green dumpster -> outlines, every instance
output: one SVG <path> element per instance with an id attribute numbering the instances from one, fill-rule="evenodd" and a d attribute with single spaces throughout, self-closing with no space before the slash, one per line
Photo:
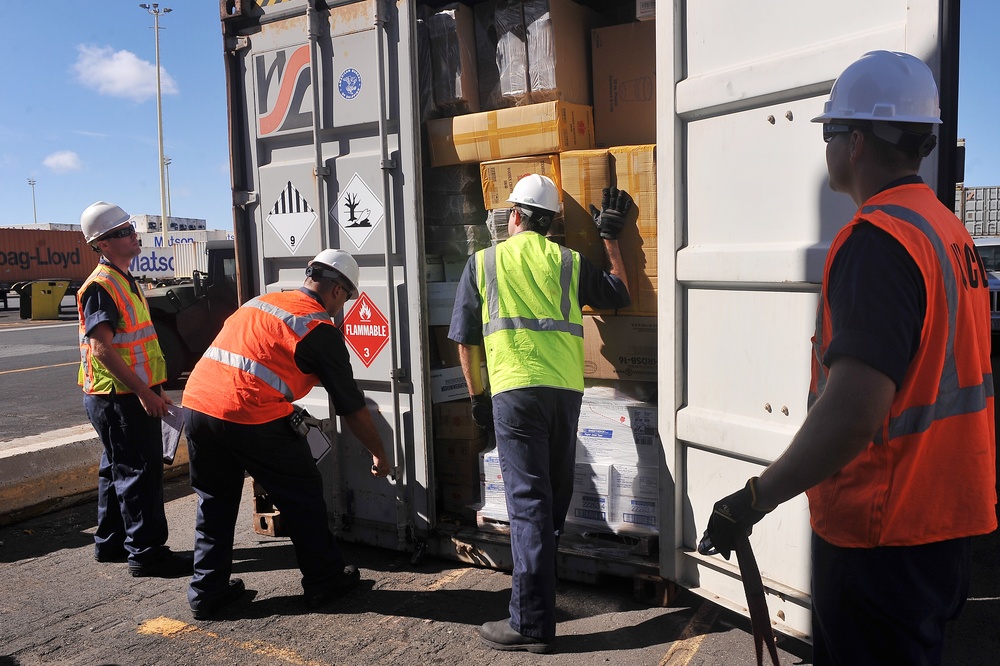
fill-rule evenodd
<path id="1" fill-rule="evenodd" d="M 69 281 L 36 281 L 31 283 L 30 296 L 31 320 L 50 319 L 59 319 L 60 305 L 69 285 Z"/>

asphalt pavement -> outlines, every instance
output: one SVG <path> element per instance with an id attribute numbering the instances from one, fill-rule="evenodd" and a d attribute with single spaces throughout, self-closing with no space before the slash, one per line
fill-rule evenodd
<path id="1" fill-rule="evenodd" d="M 669 608 L 649 607 L 633 596 L 632 581 L 608 576 L 596 585 L 559 582 L 559 637 L 550 656 L 495 652 L 480 646 L 475 629 L 480 623 L 504 617 L 511 578 L 504 572 L 430 558 L 411 565 L 410 554 L 343 542 L 344 555 L 362 569 L 363 585 L 329 607 L 313 613 L 302 607 L 293 549 L 288 539 L 263 537 L 251 530 L 252 500 L 247 483 L 237 529 L 234 574 L 244 579 L 250 592 L 218 621 L 198 623 L 191 618 L 185 598 L 185 580 L 133 579 L 123 565 L 94 563 L 92 541 L 96 512 L 93 489 L 100 446 L 86 422 L 76 378 L 75 313 L 65 311 L 58 322 L 24 322 L 11 310 L 0 312 L 0 514 L 8 514 L 0 529 L 0 666 L 47 664 L 195 664 L 528 664 L 754 664 L 752 641 L 747 620 L 683 590 Z M 969 666 L 1000 663 L 1000 538 L 996 533 L 975 539 L 972 591 L 961 617 L 948 628 L 945 664 Z M 167 485 L 167 511 L 174 550 L 191 550 L 196 499 L 186 480 L 185 458 L 180 458 Z M 22 498 L 50 491 L 55 497 L 10 520 L 3 479 L 12 476 Z M 811 664 L 808 645 L 781 637 L 781 664 Z"/>

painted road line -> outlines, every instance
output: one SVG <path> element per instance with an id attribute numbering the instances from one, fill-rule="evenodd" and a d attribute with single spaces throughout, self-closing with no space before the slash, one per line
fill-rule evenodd
<path id="1" fill-rule="evenodd" d="M 281 663 L 296 666 L 330 666 L 325 662 L 312 660 L 303 657 L 293 650 L 276 646 L 259 640 L 247 641 L 237 641 L 178 620 L 161 616 L 141 623 L 138 628 L 138 633 L 142 635 L 158 636 L 172 640 L 180 640 L 196 645 L 207 645 L 209 650 L 214 645 L 227 650 L 235 648 L 258 657 L 265 657 L 267 661 L 262 663 Z"/>
<path id="2" fill-rule="evenodd" d="M 719 614 L 719 608 L 714 604 L 702 601 L 701 605 L 673 643 L 668 651 L 659 662 L 659 666 L 685 666 L 696 656 L 701 645 L 710 632 Z"/>
<path id="3" fill-rule="evenodd" d="M 4 371 L 0 371 L 0 375 L 16 373 L 37 370 L 74 365 L 80 365 L 80 361 L 75 361 L 71 362 L 68 362 L 43 366 L 39 366 L 28 368 L 15 369 Z"/>
<path id="4" fill-rule="evenodd" d="M 2 442 L 0 442 L 0 457 L 6 457 L 36 451 L 53 448 L 85 440 L 96 439 L 97 435 L 92 425 L 88 423 L 51 431 L 44 433 Z"/>
<path id="5" fill-rule="evenodd" d="M 435 591 L 452 582 L 456 581 L 466 575 L 472 568 L 464 568 L 455 570 L 443 576 L 427 587 L 427 591 Z"/>
<path id="6" fill-rule="evenodd" d="M 36 330 L 39 328 L 54 328 L 69 327 L 71 326 L 76 327 L 80 326 L 78 322 L 71 322 L 73 323 L 49 324 L 40 323 L 36 325 L 28 326 L 21 326 L 14 328 L 9 328 L 0 324 L 0 329 L 4 332 L 10 332 L 30 330 Z"/>

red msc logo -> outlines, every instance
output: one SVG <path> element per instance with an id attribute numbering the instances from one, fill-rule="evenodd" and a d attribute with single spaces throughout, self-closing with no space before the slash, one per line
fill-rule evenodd
<path id="1" fill-rule="evenodd" d="M 266 136 L 275 132 L 299 129 L 311 126 L 312 118 L 311 97 L 306 94 L 310 86 L 309 45 L 303 45 L 292 50 L 279 51 L 257 55 L 254 60 L 257 88 L 257 109 L 259 136 Z"/>

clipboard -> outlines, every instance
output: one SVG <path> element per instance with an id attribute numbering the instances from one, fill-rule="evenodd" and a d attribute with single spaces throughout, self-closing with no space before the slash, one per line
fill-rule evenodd
<path id="1" fill-rule="evenodd" d="M 169 465 L 173 463 L 175 457 L 179 442 L 184 430 L 183 408 L 176 405 L 169 405 L 167 415 L 161 418 L 161 431 L 163 458 L 164 464 Z"/>

